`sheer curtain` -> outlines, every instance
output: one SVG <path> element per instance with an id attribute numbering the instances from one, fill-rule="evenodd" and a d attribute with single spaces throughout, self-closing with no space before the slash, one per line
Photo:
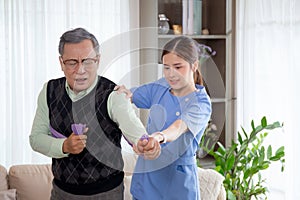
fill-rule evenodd
<path id="1" fill-rule="evenodd" d="M 298 144 L 300 137 L 298 123 L 299 123 L 300 103 L 300 94 L 298 86 L 300 85 L 300 63 L 296 58 L 300 45 L 300 0 L 242 0 L 237 2 L 237 66 L 238 120 L 237 124 L 249 129 L 252 118 L 258 124 L 263 116 L 267 117 L 268 121 L 272 122 L 277 121 L 284 122 L 284 128 L 270 133 L 265 144 L 272 144 L 274 147 L 285 146 L 286 160 L 286 167 L 283 173 L 280 172 L 280 165 L 273 164 L 264 174 L 270 191 L 269 195 L 269 199 L 276 200 L 288 199 L 289 200 L 300 199 L 299 187 L 300 188 L 298 168 L 300 165 L 299 157 L 300 149 Z"/>
<path id="2" fill-rule="evenodd" d="M 40 163 L 51 162 L 51 160 L 40 154 L 33 152 L 29 144 L 29 136 L 33 119 L 35 112 L 38 95 L 43 85 L 47 80 L 63 76 L 59 63 L 58 54 L 58 44 L 60 35 L 67 30 L 78 27 L 82 27 L 93 33 L 98 39 L 101 44 L 111 40 L 111 38 L 122 33 L 138 27 L 138 20 L 130 20 L 133 16 L 138 14 L 138 0 L 84 0 L 45 0 L 41 1 L 33 0 L 0 0 L 0 42 L 1 46 L 0 51 L 0 88 L 1 93 L 0 104 L 1 113 L 0 118 L 1 135 L 0 144 L 0 163 L 8 168 L 12 164 L 35 163 Z M 130 55 L 124 55 L 120 58 L 117 58 L 111 65 L 110 73 L 100 72 L 105 76 L 111 79 L 117 83 L 123 78 L 120 72 L 129 71 L 132 58 Z M 129 44 L 124 41 L 122 43 L 111 45 L 109 50 L 118 49 Z M 112 67 L 115 65 L 120 65 L 123 67 Z"/>

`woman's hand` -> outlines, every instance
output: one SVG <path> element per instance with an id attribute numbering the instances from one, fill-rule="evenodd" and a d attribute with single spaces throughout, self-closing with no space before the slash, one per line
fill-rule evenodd
<path id="1" fill-rule="evenodd" d="M 145 159 L 149 160 L 153 160 L 157 158 L 160 154 L 161 152 L 161 148 L 159 143 L 157 139 L 153 137 L 150 136 L 149 138 L 140 140 L 138 141 L 137 146 L 135 145 L 133 145 L 133 149 L 138 155 L 142 155 Z"/>
<path id="2" fill-rule="evenodd" d="M 132 92 L 123 85 L 117 85 L 116 87 L 115 85 L 114 92 L 115 90 L 118 94 L 125 93 L 126 94 L 126 98 L 131 98 L 132 96 Z"/>

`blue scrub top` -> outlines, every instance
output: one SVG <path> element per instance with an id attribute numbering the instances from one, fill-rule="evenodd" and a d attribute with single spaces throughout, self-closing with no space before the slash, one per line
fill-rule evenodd
<path id="1" fill-rule="evenodd" d="M 211 101 L 203 86 L 196 85 L 197 90 L 185 96 L 179 97 L 172 95 L 170 91 L 170 87 L 165 79 L 165 77 L 155 82 L 143 85 L 132 90 L 133 94 L 132 101 L 139 108 L 150 109 L 147 127 L 147 132 L 152 133 L 163 130 L 170 126 L 175 120 L 180 119 L 184 121 L 187 125 L 189 130 L 174 141 L 165 144 L 161 144 L 161 155 L 155 160 L 145 160 L 140 156 L 137 162 L 131 184 L 131 192 L 134 198 L 139 200 L 168 199 L 177 200 L 175 199 L 195 200 L 200 199 L 200 194 L 197 169 L 195 154 L 198 148 L 201 137 L 210 118 L 211 112 Z"/>

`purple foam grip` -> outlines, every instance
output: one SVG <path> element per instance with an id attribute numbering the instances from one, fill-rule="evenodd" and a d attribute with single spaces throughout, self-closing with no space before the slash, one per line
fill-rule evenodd
<path id="1" fill-rule="evenodd" d="M 72 123 L 71 128 L 74 133 L 74 134 L 78 135 L 83 134 L 84 131 L 86 127 L 86 124 L 82 124 L 81 123 L 77 124 L 73 124 Z"/>
<path id="2" fill-rule="evenodd" d="M 51 132 L 53 137 L 58 138 L 65 138 L 67 137 L 57 131 L 50 125 L 49 127 L 50 131 Z"/>
<path id="3" fill-rule="evenodd" d="M 139 139 L 141 140 L 145 140 L 143 139 L 149 140 L 149 136 L 146 134 L 142 135 L 143 136 Z"/>

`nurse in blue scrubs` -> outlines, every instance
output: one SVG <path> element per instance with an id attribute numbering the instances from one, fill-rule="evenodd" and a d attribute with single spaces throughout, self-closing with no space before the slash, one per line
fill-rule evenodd
<path id="1" fill-rule="evenodd" d="M 196 152 L 202 135 L 211 116 L 211 101 L 203 85 L 201 74 L 198 67 L 201 50 L 198 43 L 189 37 L 181 36 L 173 39 L 166 44 L 163 49 L 162 56 L 164 78 L 159 79 L 158 81 L 143 85 L 132 90 L 132 101 L 138 108 L 149 109 L 149 115 L 147 127 L 147 131 L 157 138 L 161 144 L 161 155 L 155 160 L 148 160 L 144 159 L 143 154 L 139 156 L 132 179 L 131 190 L 134 199 L 141 200 L 200 200 L 200 193 L 196 161 Z"/>

